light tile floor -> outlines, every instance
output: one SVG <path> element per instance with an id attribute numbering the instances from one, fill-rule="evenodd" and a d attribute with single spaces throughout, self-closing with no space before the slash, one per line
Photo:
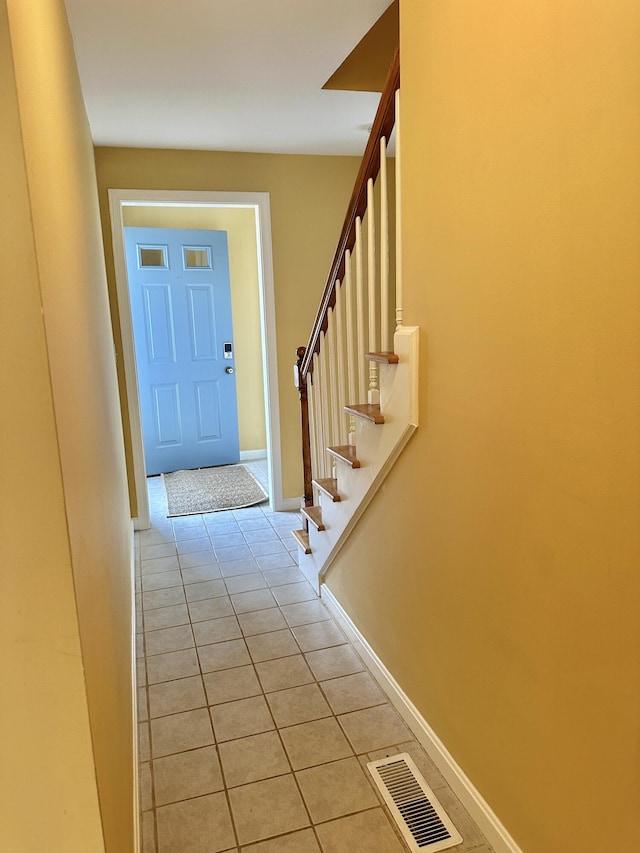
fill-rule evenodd
<path id="1" fill-rule="evenodd" d="M 168 520 L 161 478 L 148 479 L 152 528 L 136 535 L 140 788 L 143 853 L 403 853 L 406 849 L 366 770 L 366 762 L 399 752 L 409 752 L 463 836 L 460 853 L 492 853 L 491 848 L 367 670 L 353 648 L 297 567 L 297 546 L 289 532 L 301 523 L 298 513 L 271 513 L 267 505 Z M 247 463 L 259 479 L 266 484 L 266 462 Z"/>

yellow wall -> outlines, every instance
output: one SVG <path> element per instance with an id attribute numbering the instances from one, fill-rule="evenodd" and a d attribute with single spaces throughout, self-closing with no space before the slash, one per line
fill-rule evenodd
<path id="1" fill-rule="evenodd" d="M 128 513 L 124 455 L 91 140 L 79 86 L 70 34 L 61 0 L 7 0 L 2 5 L 3 177 L 2 214 L 4 227 L 2 300 L 3 400 L 6 407 L 3 473 L 4 495 L 12 504 L 4 506 L 2 628 L 10 636 L 2 645 L 4 685 L 1 709 L 10 719 L 3 727 L 1 842 L 2 850 L 127 853 L 133 849 L 133 727 L 131 673 L 131 525 Z"/>
<path id="2" fill-rule="evenodd" d="M 192 208 L 127 206 L 122 209 L 124 226 L 154 227 L 221 230 L 227 231 L 232 305 L 240 450 L 245 451 L 266 449 L 265 419 L 258 268 L 255 213 L 252 209 L 199 207 Z"/>
<path id="3" fill-rule="evenodd" d="M 284 498 L 298 498 L 302 493 L 302 477 L 298 395 L 293 386 L 293 367 L 297 347 L 305 344 L 338 238 L 359 164 L 358 158 L 140 149 L 97 148 L 95 152 L 113 320 L 117 347 L 120 351 L 119 324 L 113 306 L 117 305 L 115 289 L 107 192 L 109 188 L 270 192 L 275 290 L 277 350 L 280 403 L 281 444 Z M 125 399 L 125 438 L 127 442 L 128 419 Z M 124 389 L 123 375 L 119 386 Z"/>
<path id="4" fill-rule="evenodd" d="M 420 428 L 329 575 L 329 584 L 385 663 L 526 853 L 582 853 L 640 849 L 640 716 L 639 570 L 640 450 L 640 340 L 639 165 L 640 138 L 639 11 L 635 0 L 607 4 L 560 0 L 555 3 L 403 0 L 401 7 L 405 303 L 407 323 L 421 325 Z"/>

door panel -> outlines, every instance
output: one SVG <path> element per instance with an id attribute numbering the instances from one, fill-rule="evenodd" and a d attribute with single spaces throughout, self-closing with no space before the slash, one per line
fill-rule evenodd
<path id="1" fill-rule="evenodd" d="M 174 327 L 171 308 L 171 294 L 169 285 L 156 285 L 152 286 L 143 286 L 142 291 L 145 323 L 144 336 L 149 364 L 171 363 L 175 362 L 175 348 L 173 332 Z"/>
<path id="2" fill-rule="evenodd" d="M 182 444 L 182 428 L 179 395 L 179 390 L 176 384 L 152 386 L 151 391 L 153 406 L 152 411 L 154 418 L 155 433 L 158 447 L 178 446 Z"/>
<path id="3" fill-rule="evenodd" d="M 191 336 L 191 356 L 193 360 L 209 359 L 214 358 L 217 347 L 217 342 L 215 328 L 215 311 L 212 287 L 187 287 L 188 298 L 189 324 Z"/>
<path id="4" fill-rule="evenodd" d="M 239 451 L 235 373 L 224 371 L 228 367 L 234 368 L 231 305 L 226 232 L 151 228 L 124 228 L 146 465 L 148 474 L 239 462 Z M 232 358 L 224 358 L 224 344 L 231 344 Z"/>

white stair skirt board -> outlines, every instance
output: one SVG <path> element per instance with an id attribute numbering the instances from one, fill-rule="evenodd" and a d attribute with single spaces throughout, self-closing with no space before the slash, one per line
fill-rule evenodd
<path id="1" fill-rule="evenodd" d="M 338 461 L 336 474 L 341 501 L 333 502 L 328 496 L 320 494 L 317 500 L 322 510 L 323 523 L 326 529 L 320 532 L 313 529 L 309 531 L 311 554 L 299 553 L 300 569 L 317 591 L 329 567 L 418 426 L 418 359 L 419 327 L 403 327 L 394 334 L 394 352 L 400 357 L 397 365 L 380 364 L 379 379 L 381 398 L 381 411 L 385 419 L 385 423 L 378 426 L 356 417 L 356 432 L 355 441 L 357 457 L 361 464 L 360 469 L 352 469 Z"/>
<path id="2" fill-rule="evenodd" d="M 394 705 L 417 739 L 438 768 L 454 793 L 497 853 L 523 853 L 486 801 L 454 759 L 438 736 L 398 684 L 363 636 L 329 588 L 324 583 L 321 588 L 321 596 L 382 689 Z"/>

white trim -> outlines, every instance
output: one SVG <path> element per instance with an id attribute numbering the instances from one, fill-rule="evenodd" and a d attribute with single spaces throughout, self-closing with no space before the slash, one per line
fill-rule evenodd
<path id="1" fill-rule="evenodd" d="M 132 697 L 133 755 L 133 818 L 134 840 L 133 849 L 134 853 L 140 853 L 142 848 L 140 814 L 139 761 L 138 736 L 138 714 L 137 653 L 136 633 L 137 623 L 136 592 L 136 560 L 134 526 L 132 523 L 131 542 L 131 584 L 132 602 L 131 615 L 132 619 L 131 644 Z"/>
<path id="2" fill-rule="evenodd" d="M 438 736 L 398 684 L 328 587 L 324 583 L 321 588 L 322 598 L 384 691 L 459 799 L 497 853 L 522 853 L 521 849 L 509 834 L 497 816 L 455 760 Z"/>
<path id="3" fill-rule="evenodd" d="M 109 198 L 116 285 L 122 344 L 122 356 L 125 375 L 125 385 L 128 403 L 130 434 L 133 462 L 133 472 L 138 514 L 134 521 L 134 528 L 138 530 L 150 528 L 150 522 L 142 432 L 137 376 L 133 342 L 133 332 L 123 234 L 123 222 L 120 198 L 109 189 Z"/>
<path id="4" fill-rule="evenodd" d="M 267 449 L 261 449 L 263 450 L 258 450 L 240 451 L 240 462 L 259 460 L 263 459 L 268 458 Z"/>
<path id="5" fill-rule="evenodd" d="M 283 498 L 277 508 L 277 511 L 299 511 L 301 507 L 301 498 Z"/>
<path id="6" fill-rule="evenodd" d="M 122 355 L 125 374 L 125 384 L 129 407 L 134 480 L 138 505 L 138 516 L 134 521 L 136 529 L 147 529 L 150 525 L 138 390 L 125 253 L 124 249 L 122 208 L 129 205 L 245 207 L 253 208 L 255 212 L 262 344 L 263 352 L 263 373 L 265 392 L 265 410 L 270 506 L 274 511 L 288 508 L 288 502 L 283 499 L 281 455 L 274 286 L 269 193 L 108 189 L 118 307 L 122 338 Z"/>

